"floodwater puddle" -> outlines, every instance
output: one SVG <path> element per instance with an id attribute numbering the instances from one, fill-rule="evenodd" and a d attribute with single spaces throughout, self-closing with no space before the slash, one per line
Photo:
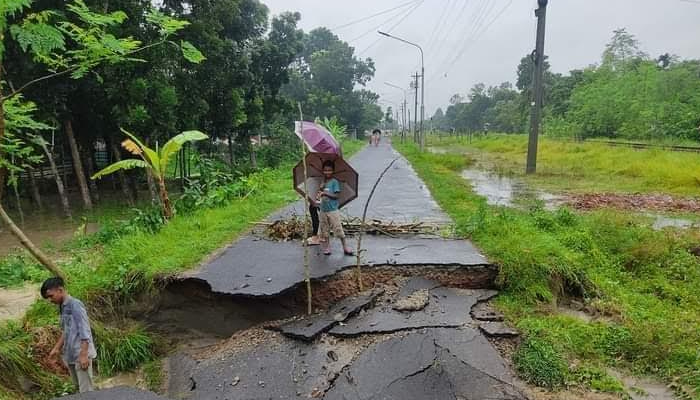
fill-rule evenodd
<path id="1" fill-rule="evenodd" d="M 700 227 L 699 223 L 683 218 L 671 217 L 663 215 L 648 214 L 648 216 L 654 219 L 653 223 L 652 228 L 656 230 L 661 230 L 666 228 L 687 229 L 696 228 Z"/>
<path id="2" fill-rule="evenodd" d="M 564 203 L 564 197 L 541 190 L 533 188 L 524 182 L 515 178 L 504 176 L 491 172 L 478 169 L 467 169 L 462 172 L 462 177 L 470 182 L 475 193 L 486 198 L 488 204 L 498 206 L 517 207 L 525 203 L 536 201 L 543 202 L 546 209 L 554 209 Z"/>
<path id="3" fill-rule="evenodd" d="M 5 288 L 0 288 L 0 321 L 14 319 L 19 319 L 23 317 L 25 313 L 38 297 L 38 286 L 33 284 L 18 288 L 13 288 L 9 289 Z"/>

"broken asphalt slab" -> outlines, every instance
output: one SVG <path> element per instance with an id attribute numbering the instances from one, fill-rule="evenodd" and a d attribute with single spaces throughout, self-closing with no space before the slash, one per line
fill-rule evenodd
<path id="1" fill-rule="evenodd" d="M 365 334 L 382 333 L 389 333 L 412 329 L 446 327 L 460 327 L 472 322 L 470 311 L 479 302 L 494 296 L 497 292 L 488 290 L 468 290 L 440 287 L 437 283 L 421 278 L 412 278 L 404 285 L 399 293 L 398 298 L 403 299 L 412 294 L 427 291 L 429 300 L 425 306 L 419 310 L 406 312 L 396 309 L 395 304 L 384 304 L 352 318 L 345 323 L 334 327 L 328 332 L 332 335 L 343 337 L 353 337 Z"/>
<path id="2" fill-rule="evenodd" d="M 312 341 L 338 323 L 345 320 L 373 303 L 383 292 L 383 290 L 373 290 L 368 293 L 364 293 L 357 296 L 347 298 L 341 301 L 326 312 L 286 323 L 277 328 L 283 335 L 293 338 L 306 341 Z"/>
<path id="3" fill-rule="evenodd" d="M 188 368 L 176 368 L 179 373 L 186 375 L 174 377 L 174 381 L 180 382 L 180 386 L 170 385 L 168 396 L 175 399 L 198 400 L 234 399 L 241 400 L 310 398 L 313 394 L 324 393 L 343 368 L 349 364 L 357 351 L 353 345 L 342 342 L 331 344 L 321 341 L 310 344 L 283 337 L 278 340 L 268 342 L 232 355 L 219 356 L 196 363 L 187 363 Z"/>
<path id="4" fill-rule="evenodd" d="M 60 398 L 60 400 L 168 400 L 167 398 L 154 394 L 154 393 L 128 387 L 117 387 L 113 388 L 91 392 L 83 393 Z M 53 399 L 58 400 L 59 398 Z"/>
<path id="5" fill-rule="evenodd" d="M 323 398 L 329 400 L 355 400 L 372 399 L 393 400 L 464 399 L 468 400 L 499 399 L 524 400 L 524 396 L 516 389 L 504 361 L 483 336 L 471 328 L 456 329 L 428 329 L 389 339 L 366 350 L 346 369 L 339 376 Z"/>
<path id="6" fill-rule="evenodd" d="M 486 335 L 490 337 L 501 338 L 508 338 L 520 336 L 517 330 L 506 325 L 502 322 L 480 322 L 479 327 Z"/>
<path id="7" fill-rule="evenodd" d="M 449 399 L 500 399 L 521 400 L 525 399 L 513 385 L 513 379 L 500 355 L 477 330 L 466 327 L 457 329 L 428 329 L 415 331 L 402 336 L 394 336 L 369 346 L 349 341 L 307 343 L 285 338 L 247 349 L 237 354 L 214 357 L 179 370 L 184 376 L 176 378 L 184 385 L 178 388 L 170 387 L 169 396 L 174 399 L 195 400 L 212 400 L 235 399 L 240 400 L 317 398 L 333 400 L 390 399 L 402 400 Z"/>
<path id="8" fill-rule="evenodd" d="M 274 296 L 294 287 L 305 280 L 302 262 L 304 249 L 299 242 L 275 242 L 251 236 L 246 236 L 236 242 L 198 271 L 188 274 L 185 278 L 194 278 L 208 283 L 213 292 L 233 295 L 250 296 Z M 463 240 L 450 240 L 415 238 L 393 238 L 377 236 L 363 241 L 363 265 L 393 265 L 449 267 L 459 266 L 476 270 L 489 269 L 490 278 L 495 278 L 496 270 L 470 242 Z M 319 246 L 311 247 L 310 267 L 312 279 L 326 278 L 357 264 L 357 258 L 353 256 L 344 256 L 338 243 L 333 242 L 335 253 L 329 256 L 323 255 Z M 351 247 L 355 247 L 354 240 L 350 240 Z"/>

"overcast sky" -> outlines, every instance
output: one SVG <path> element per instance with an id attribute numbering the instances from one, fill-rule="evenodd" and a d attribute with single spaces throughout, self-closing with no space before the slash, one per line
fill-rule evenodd
<path id="1" fill-rule="evenodd" d="M 410 77 L 420 66 L 417 48 L 377 35 L 376 29 L 391 30 L 392 34 L 420 44 L 425 49 L 426 87 L 426 118 L 438 107 L 445 107 L 451 95 L 458 93 L 465 94 L 477 82 L 494 85 L 504 81 L 514 81 L 519 60 L 534 49 L 536 22 L 533 11 L 537 4 L 535 0 L 425 0 L 421 1 L 399 0 L 262 0 L 274 14 L 289 10 L 299 11 L 302 16 L 300 27 L 307 31 L 322 25 L 331 28 L 341 39 L 349 42 L 363 58 L 370 57 L 375 61 L 376 75 L 368 87 L 382 96 L 383 105 L 400 102 L 404 95 L 399 90 L 386 86 L 384 81 L 408 88 Z M 550 0 L 547 17 L 546 51 L 554 71 L 563 73 L 597 63 L 614 29 L 624 27 L 638 38 L 643 50 L 654 56 L 668 52 L 684 58 L 700 58 L 700 0 Z M 344 27 L 349 23 L 396 7 L 393 11 Z"/>

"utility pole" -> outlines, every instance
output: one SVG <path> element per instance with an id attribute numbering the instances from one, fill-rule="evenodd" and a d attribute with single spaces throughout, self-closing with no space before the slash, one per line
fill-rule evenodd
<path id="1" fill-rule="evenodd" d="M 407 109 L 408 119 L 408 130 L 410 133 L 411 129 L 411 116 L 410 109 Z"/>
<path id="2" fill-rule="evenodd" d="M 534 12 L 538 19 L 537 28 L 536 49 L 533 54 L 535 69 L 533 84 L 533 93 L 534 99 L 531 112 L 531 124 L 529 138 L 527 159 L 526 174 L 534 174 L 536 170 L 538 143 L 538 139 L 543 101 L 543 79 L 545 60 L 544 52 L 545 36 L 546 11 L 548 0 L 538 0 L 539 8 Z"/>
<path id="3" fill-rule="evenodd" d="M 418 118 L 418 90 L 419 86 L 418 81 L 419 75 L 416 71 L 416 74 L 411 76 L 415 79 L 413 85 L 415 93 L 414 97 L 415 101 L 414 110 L 414 143 L 419 143 Z"/>
<path id="4" fill-rule="evenodd" d="M 420 153 L 424 151 L 425 140 L 424 125 L 424 118 L 425 120 L 424 111 L 424 97 L 425 79 L 424 81 L 425 73 L 424 64 L 422 61 L 421 66 L 421 116 L 419 144 Z M 421 58 L 423 55 L 422 48 L 421 50 Z"/>

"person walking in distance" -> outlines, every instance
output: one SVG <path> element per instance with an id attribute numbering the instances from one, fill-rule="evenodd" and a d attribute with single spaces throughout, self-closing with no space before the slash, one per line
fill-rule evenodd
<path id="1" fill-rule="evenodd" d="M 97 355 L 94 344 L 89 319 L 84 304 L 79 300 L 72 297 L 66 291 L 64 282 L 61 278 L 55 277 L 46 280 L 41 287 L 40 291 L 42 298 L 47 299 L 52 303 L 58 305 L 60 314 L 60 326 L 62 333 L 58 341 L 51 351 L 48 357 L 53 358 L 62 352 L 62 358 L 69 370 L 73 382 L 81 393 L 93 391 L 93 373 L 92 364 Z"/>
<path id="2" fill-rule="evenodd" d="M 323 253 L 327 255 L 331 254 L 331 245 L 329 237 L 331 229 L 336 237 L 340 239 L 345 255 L 355 255 L 347 244 L 344 232 L 342 226 L 341 216 L 339 210 L 339 204 L 338 197 L 341 191 L 341 186 L 339 181 L 333 177 L 335 170 L 335 165 L 331 160 L 325 160 L 322 166 L 324 177 L 324 181 L 321 188 L 317 194 L 317 198 L 320 203 L 320 238 L 323 245 Z"/>

